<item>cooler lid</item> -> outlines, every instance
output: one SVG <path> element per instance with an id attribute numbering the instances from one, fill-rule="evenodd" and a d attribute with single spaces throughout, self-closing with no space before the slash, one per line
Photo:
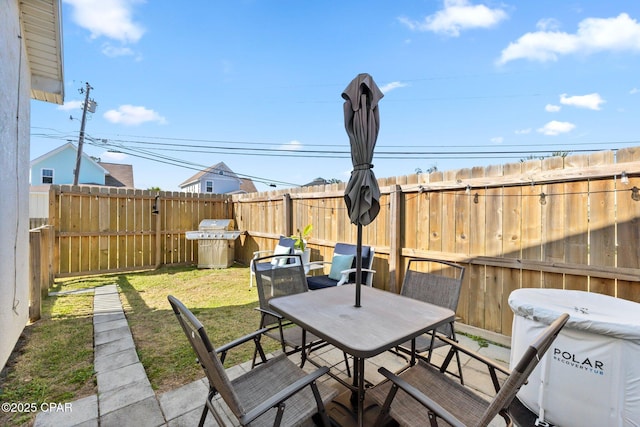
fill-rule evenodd
<path id="1" fill-rule="evenodd" d="M 605 295 L 583 291 L 552 289 L 526 288 L 515 290 L 510 294 L 508 302 L 515 315 L 549 324 L 561 314 L 567 312 L 570 316 L 565 328 L 587 331 L 591 333 L 611 336 L 629 340 L 640 340 L 640 304 L 626 300 Z"/>

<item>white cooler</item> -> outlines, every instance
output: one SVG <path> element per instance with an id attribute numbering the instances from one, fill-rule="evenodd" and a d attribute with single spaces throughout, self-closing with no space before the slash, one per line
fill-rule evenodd
<path id="1" fill-rule="evenodd" d="M 543 421 L 562 427 L 605 426 L 640 426 L 640 304 L 604 295 L 579 291 L 535 288 L 517 290 L 510 293 L 509 304 L 514 313 L 511 349 L 511 365 L 516 364 L 523 352 L 538 334 L 564 311 L 570 315 L 568 322 L 529 379 L 528 384 L 522 387 L 517 396 L 520 401 Z"/>

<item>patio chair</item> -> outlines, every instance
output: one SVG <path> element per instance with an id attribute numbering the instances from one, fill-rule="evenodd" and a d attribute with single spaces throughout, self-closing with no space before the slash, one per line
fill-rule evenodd
<path id="1" fill-rule="evenodd" d="M 295 239 L 288 237 L 280 236 L 279 240 L 274 249 L 272 250 L 266 250 L 256 251 L 253 253 L 253 257 L 250 262 L 250 287 L 252 289 L 256 270 L 273 268 L 275 265 L 269 263 L 257 262 L 258 258 L 270 255 L 288 255 L 294 253 L 294 249 Z"/>
<path id="2" fill-rule="evenodd" d="M 466 267 L 451 262 L 424 258 L 420 259 L 416 258 L 409 260 L 400 294 L 404 296 L 450 309 L 455 312 L 457 308 L 463 279 Z M 457 342 L 453 321 L 414 339 L 415 347 L 415 353 L 412 349 L 412 341 L 406 342 L 395 348 L 400 352 L 412 355 L 412 362 L 415 354 L 432 364 L 433 350 L 448 345 L 438 337 L 443 336 Z M 460 356 L 455 347 L 451 347 L 443 363 L 447 367 L 452 357 L 456 357 L 458 373 L 447 371 L 458 378 L 464 385 Z"/>
<path id="3" fill-rule="evenodd" d="M 376 422 L 376 427 L 388 420 L 389 415 L 402 426 L 438 426 L 439 421 L 448 426 L 486 426 L 495 418 L 500 415 L 508 426 L 513 425 L 512 417 L 509 412 L 509 408 L 517 393 L 566 323 L 570 315 L 565 313 L 561 315 L 539 335 L 527 349 L 511 373 L 491 360 L 464 348 L 448 338 L 443 339 L 477 361 L 486 365 L 489 370 L 497 395 L 490 402 L 423 360 L 419 360 L 417 364 L 396 375 L 384 368 L 380 368 L 379 372 L 388 379 L 370 390 L 367 394 L 382 407 Z M 508 375 L 501 387 L 497 376 L 497 370 Z"/>
<path id="4" fill-rule="evenodd" d="M 258 347 L 263 360 L 265 357 L 259 342 L 260 330 L 218 348 L 213 347 L 203 326 L 193 314 L 176 298 L 170 295 L 168 299 L 176 316 L 197 356 L 209 382 L 209 390 L 198 426 L 203 426 L 209 411 L 213 415 L 218 425 L 225 426 L 226 411 L 221 415 L 221 406 L 212 402 L 218 394 L 229 408 L 230 412 L 241 426 L 285 426 L 298 425 L 314 416 L 326 427 L 330 427 L 330 422 L 323 406 L 338 393 L 333 389 L 323 384 L 317 384 L 317 379 L 329 371 L 324 367 L 308 374 L 282 354 L 232 380 L 227 375 L 223 365 L 227 352 L 238 345 L 251 341 Z"/>
<path id="5" fill-rule="evenodd" d="M 309 263 L 312 265 L 331 265 L 330 273 L 326 275 L 315 275 L 307 277 L 308 286 L 310 290 L 316 290 L 336 286 L 340 286 L 347 283 L 355 283 L 356 261 L 356 245 L 343 243 L 336 243 L 333 255 L 331 262 L 321 261 L 316 261 Z M 362 283 L 368 286 L 372 286 L 373 276 L 375 272 L 372 268 L 375 253 L 374 248 L 367 246 L 362 246 Z"/>
<path id="6" fill-rule="evenodd" d="M 294 255 L 270 255 L 256 259 L 258 264 L 274 264 L 279 266 L 278 268 L 260 269 L 256 270 L 256 281 L 259 300 L 259 305 L 257 309 L 261 314 L 259 329 L 266 329 L 264 335 L 280 342 L 283 352 L 288 355 L 302 351 L 301 367 L 304 367 L 307 355 L 313 350 L 328 345 L 318 337 L 285 319 L 269 307 L 269 300 L 273 298 L 301 293 L 309 291 L 305 277 L 304 269 L 300 254 Z M 350 376 L 350 370 L 347 356 L 344 352 L 344 357 L 347 375 Z M 255 366 L 258 353 L 256 348 L 251 366 Z"/>

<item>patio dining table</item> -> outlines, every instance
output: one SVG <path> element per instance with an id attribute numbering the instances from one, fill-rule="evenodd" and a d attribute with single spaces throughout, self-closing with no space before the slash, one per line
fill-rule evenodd
<path id="1" fill-rule="evenodd" d="M 353 356 L 354 360 L 354 369 L 353 382 L 351 386 L 352 396 L 356 401 L 356 414 L 358 425 L 362 427 L 364 422 L 365 381 L 364 377 L 365 359 L 378 355 L 396 346 L 453 320 L 455 313 L 451 310 L 371 287 L 362 287 L 361 307 L 354 306 L 354 288 L 351 284 L 271 299 L 268 303 L 272 309 L 341 350 Z"/>

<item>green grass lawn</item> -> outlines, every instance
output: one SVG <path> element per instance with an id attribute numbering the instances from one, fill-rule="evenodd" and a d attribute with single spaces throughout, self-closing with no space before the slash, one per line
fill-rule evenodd
<path id="1" fill-rule="evenodd" d="M 195 360 L 195 356 L 167 301 L 167 295 L 172 294 L 181 300 L 200 320 L 206 327 L 214 346 L 223 344 L 257 329 L 259 321 L 257 290 L 248 287 L 249 272 L 245 266 L 219 270 L 197 269 L 193 267 L 166 267 L 156 271 L 58 280 L 52 291 L 60 294 L 43 299 L 42 319 L 28 326 L 0 378 L 0 402 L 52 402 L 65 403 L 96 393 L 96 384 L 93 369 L 93 292 L 80 292 L 108 284 L 117 284 L 139 357 L 156 392 L 162 393 L 202 377 L 204 373 Z M 34 413 L 13 414 L 0 412 L 0 425 L 28 425 L 33 422 Z M 230 366 L 251 359 L 254 347 L 247 345 L 229 354 L 225 365 Z M 264 339 L 266 352 L 279 348 L 276 341 Z"/>

